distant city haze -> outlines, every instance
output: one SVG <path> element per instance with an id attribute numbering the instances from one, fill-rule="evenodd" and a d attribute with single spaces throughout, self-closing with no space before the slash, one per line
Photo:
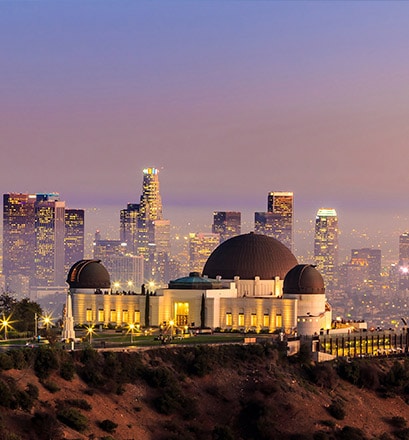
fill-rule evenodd
<path id="1" fill-rule="evenodd" d="M 28 2 L 0 1 L 0 54 L 2 59 L 0 116 L 0 192 L 58 192 L 69 208 L 86 208 L 87 243 L 97 227 L 106 236 L 119 237 L 119 211 L 140 197 L 143 168 L 153 166 L 159 169 L 165 218 L 182 233 L 210 230 L 213 211 L 242 211 L 242 232 L 253 230 L 254 212 L 265 210 L 269 191 L 292 191 L 294 195 L 294 253 L 300 261 L 312 262 L 314 217 L 319 208 L 333 208 L 337 210 L 340 232 L 340 263 L 349 255 L 351 248 L 380 246 L 384 263 L 397 261 L 399 234 L 409 229 L 408 186 L 409 140 L 409 60 L 407 48 L 409 39 L 409 2 L 323 2 L 319 1 L 263 2 L 173 2 L 163 1 L 84 2 L 80 0 Z"/>

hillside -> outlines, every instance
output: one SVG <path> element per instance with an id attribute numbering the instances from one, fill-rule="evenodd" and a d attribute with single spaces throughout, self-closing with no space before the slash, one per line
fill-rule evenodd
<path id="1" fill-rule="evenodd" d="M 1 412 L 0 439 L 5 440 L 77 439 L 154 440 L 189 439 L 217 440 L 240 439 L 384 439 L 409 439 L 405 420 L 409 420 L 409 406 L 405 401 L 409 386 L 409 378 L 405 360 L 380 359 L 347 363 L 312 365 L 304 354 L 297 360 L 284 358 L 278 349 L 268 345 L 243 346 L 231 345 L 214 347 L 202 346 L 186 348 L 168 346 L 164 348 L 140 352 L 97 352 L 92 350 L 70 353 L 48 348 L 28 350 L 18 353 L 0 354 L 0 388 Z"/>

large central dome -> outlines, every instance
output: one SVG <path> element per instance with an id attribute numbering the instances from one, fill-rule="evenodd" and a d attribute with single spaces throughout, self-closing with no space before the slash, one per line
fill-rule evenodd
<path id="1" fill-rule="evenodd" d="M 296 258 L 286 246 L 274 238 L 253 233 L 249 233 L 234 237 L 224 242 L 215 249 L 208 259 L 203 270 L 203 275 L 213 278 L 220 276 L 224 279 L 233 279 L 236 275 L 243 279 L 253 279 L 257 276 L 264 280 L 274 279 L 277 275 L 282 280 L 289 270 L 298 264 Z"/>

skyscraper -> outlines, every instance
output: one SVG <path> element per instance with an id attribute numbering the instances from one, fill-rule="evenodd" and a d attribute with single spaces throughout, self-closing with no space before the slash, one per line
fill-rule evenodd
<path id="1" fill-rule="evenodd" d="M 35 254 L 34 258 L 35 268 L 35 286 L 61 286 L 65 284 L 64 258 L 65 256 L 64 248 L 65 226 L 65 202 L 59 200 L 59 194 L 55 193 L 50 193 L 46 194 L 37 194 L 35 205 Z"/>
<path id="2" fill-rule="evenodd" d="M 80 209 L 65 209 L 65 236 L 64 240 L 65 254 L 65 267 L 64 272 L 67 273 L 73 264 L 84 258 L 84 210 Z"/>
<path id="3" fill-rule="evenodd" d="M 398 266 L 399 282 L 399 289 L 404 290 L 409 289 L 409 232 L 404 232 L 399 237 L 399 262 Z"/>
<path id="4" fill-rule="evenodd" d="M 202 273 L 205 264 L 208 258 L 213 251 L 219 244 L 220 238 L 218 234 L 210 233 L 189 233 L 189 251 L 190 271 L 194 271 Z"/>
<path id="5" fill-rule="evenodd" d="M 213 218 L 212 233 L 220 234 L 220 243 L 221 243 L 234 236 L 241 234 L 241 213 L 232 211 L 218 211 L 213 213 Z"/>
<path id="6" fill-rule="evenodd" d="M 14 193 L 8 193 L 3 195 L 3 273 L 6 279 L 6 286 L 14 292 L 22 283 L 21 277 L 25 277 L 28 281 L 33 275 L 34 271 L 35 230 L 34 223 L 34 207 L 36 196 L 32 194 Z"/>
<path id="7" fill-rule="evenodd" d="M 316 267 L 323 276 L 327 286 L 329 287 L 333 286 L 336 280 L 336 272 L 338 264 L 338 220 L 336 211 L 333 209 L 320 208 L 316 214 L 315 227 L 314 254 Z"/>
<path id="8" fill-rule="evenodd" d="M 128 203 L 127 208 L 120 211 L 120 240 L 128 244 L 128 248 L 131 252 L 136 253 L 137 251 L 138 227 L 138 217 L 139 213 L 140 205 L 135 203 Z"/>
<path id="9" fill-rule="evenodd" d="M 274 223 L 274 228 L 272 236 L 287 246 L 292 252 L 293 244 L 293 209 L 294 197 L 293 192 L 289 192 L 275 191 L 268 194 L 267 211 L 277 215 L 276 219 Z"/>

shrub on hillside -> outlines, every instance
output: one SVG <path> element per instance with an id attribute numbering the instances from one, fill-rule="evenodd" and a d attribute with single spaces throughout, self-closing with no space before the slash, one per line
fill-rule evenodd
<path id="1" fill-rule="evenodd" d="M 34 369 L 37 376 L 41 379 L 46 379 L 50 374 L 52 370 L 57 370 L 59 365 L 58 360 L 55 350 L 51 348 L 47 347 L 40 347 L 36 350 L 35 354 Z"/>
<path id="2" fill-rule="evenodd" d="M 387 419 L 387 422 L 392 426 L 399 429 L 405 428 L 407 424 L 407 422 L 405 418 L 401 416 L 394 416 L 389 419 Z"/>
<path id="3" fill-rule="evenodd" d="M 51 381 L 43 381 L 41 382 L 43 386 L 43 387 L 49 391 L 49 392 L 54 394 L 55 393 L 59 391 L 60 391 L 60 387 L 55 382 Z"/>
<path id="4" fill-rule="evenodd" d="M 14 368 L 14 364 L 12 356 L 8 353 L 0 353 L 0 370 L 9 370 Z"/>
<path id="5" fill-rule="evenodd" d="M 57 417 L 61 422 L 74 429 L 80 432 L 84 431 L 88 426 L 88 420 L 78 409 L 70 407 L 64 407 L 57 412 Z"/>
<path id="6" fill-rule="evenodd" d="M 34 431 L 37 435 L 37 438 L 41 440 L 57 439 L 62 438 L 62 431 L 58 421 L 54 414 L 38 412 L 36 412 L 31 420 L 32 426 Z"/>
<path id="7" fill-rule="evenodd" d="M 361 429 L 354 427 L 348 426 L 346 426 L 340 430 L 337 434 L 337 440 L 365 440 L 368 438 L 367 437 Z"/>
<path id="8" fill-rule="evenodd" d="M 114 433 L 116 429 L 118 426 L 118 424 L 108 419 L 106 419 L 99 423 L 100 428 L 106 432 L 110 433 Z"/>
<path id="9" fill-rule="evenodd" d="M 61 409 L 65 407 L 73 407 L 81 409 L 86 411 L 90 411 L 92 408 L 92 406 L 89 402 L 84 399 L 67 399 L 63 400 L 57 400 L 56 403 L 58 409 Z"/>

